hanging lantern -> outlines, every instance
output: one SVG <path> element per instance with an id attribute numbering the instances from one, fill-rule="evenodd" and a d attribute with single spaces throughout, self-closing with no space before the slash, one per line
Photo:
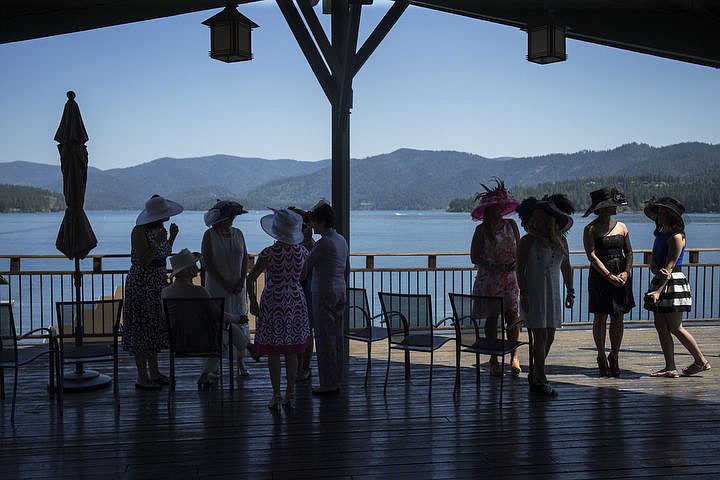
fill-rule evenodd
<path id="1" fill-rule="evenodd" d="M 228 63 L 250 60 L 252 59 L 251 38 L 251 30 L 259 26 L 237 11 L 234 5 L 229 5 L 224 8 L 226 9 L 201 23 L 210 27 L 211 43 L 209 54 L 211 58 Z"/>
<path id="2" fill-rule="evenodd" d="M 565 61 L 567 59 L 565 38 L 566 26 L 551 15 L 545 15 L 528 23 L 527 29 L 528 37 L 528 51 L 527 60 L 534 63 L 543 64 Z"/>

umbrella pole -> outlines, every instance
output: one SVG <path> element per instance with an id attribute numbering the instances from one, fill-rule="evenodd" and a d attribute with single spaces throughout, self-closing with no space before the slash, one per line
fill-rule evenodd
<path id="1" fill-rule="evenodd" d="M 72 393 L 89 391 L 94 390 L 108 386 L 113 381 L 110 377 L 93 370 L 85 370 L 83 362 L 76 362 L 74 373 L 68 373 L 64 378 L 63 391 L 67 393 Z M 75 292 L 75 313 L 76 317 L 75 334 L 75 347 L 79 349 L 83 346 L 84 324 L 84 311 L 82 307 L 82 275 L 80 269 L 80 260 L 76 256 L 75 260 L 75 268 L 73 273 Z"/>
<path id="2" fill-rule="evenodd" d="M 76 316 L 75 343 L 76 347 L 81 347 L 83 342 L 84 314 L 81 303 L 82 299 L 82 276 L 80 272 L 80 260 L 76 256 L 74 259 L 74 275 L 75 299 L 76 305 L 75 312 Z M 77 362 L 75 370 L 77 377 L 82 377 L 84 370 L 84 366 L 82 362 Z"/>

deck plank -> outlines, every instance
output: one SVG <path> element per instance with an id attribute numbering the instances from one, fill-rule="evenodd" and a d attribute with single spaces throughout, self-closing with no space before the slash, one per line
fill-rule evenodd
<path id="1" fill-rule="evenodd" d="M 62 421 L 44 393 L 46 378 L 41 362 L 22 370 L 14 431 L 10 425 L 10 396 L 0 404 L 0 479 L 79 478 L 208 478 L 315 479 L 528 478 L 653 478 L 686 477 L 707 478 L 720 475 L 720 458 L 717 454 L 720 411 L 719 374 L 720 326 L 690 327 L 708 358 L 717 368 L 692 378 L 656 379 L 646 375 L 663 364 L 654 329 L 627 329 L 620 361 L 623 374 L 619 379 L 597 379 L 590 331 L 560 330 L 548 362 L 548 374 L 561 395 L 554 399 L 538 398 L 528 393 L 525 372 L 519 379 L 506 376 L 503 407 L 498 409 L 499 380 L 488 376 L 483 363 L 480 390 L 475 389 L 474 355 L 463 355 L 462 388 L 458 401 L 453 400 L 454 344 L 450 341 L 436 357 L 432 398 L 428 399 L 428 354 L 412 355 L 411 380 L 405 380 L 401 354 L 393 352 L 387 396 L 383 392 L 387 345 L 375 343 L 370 384 L 364 388 L 364 344 L 353 344 L 344 390 L 337 396 L 312 398 L 309 384 L 298 384 L 296 409 L 272 413 L 265 407 L 271 391 L 265 362 L 248 364 L 253 376 L 237 381 L 235 392 L 226 391 L 222 408 L 218 391 L 197 392 L 194 381 L 201 367 L 201 359 L 178 362 L 178 384 L 172 413 L 166 407 L 167 392 L 135 392 L 133 359 L 124 355 L 121 364 L 121 409 L 115 412 L 111 389 L 65 396 L 65 414 Z M 676 354 L 679 368 L 693 361 L 679 345 Z M 6 372 L 6 390 L 12 393 L 12 375 Z M 109 366 L 98 364 L 93 368 L 109 372 Z M 521 351 L 522 364 L 527 365 L 527 351 Z"/>

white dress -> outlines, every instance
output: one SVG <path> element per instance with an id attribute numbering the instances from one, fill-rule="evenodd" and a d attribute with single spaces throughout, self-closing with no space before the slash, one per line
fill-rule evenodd
<path id="1" fill-rule="evenodd" d="M 208 230 L 214 267 L 224 278 L 237 279 L 246 272 L 241 272 L 246 249 L 243 233 L 238 228 L 232 228 L 230 236 L 221 235 L 214 229 Z M 227 292 L 218 280 L 214 278 L 206 270 L 205 277 L 205 286 L 212 297 L 225 297 L 224 311 L 229 313 L 247 315 L 247 298 L 245 286 L 237 295 Z"/>
<path id="2" fill-rule="evenodd" d="M 528 311 L 521 310 L 521 318 L 528 328 L 560 328 L 562 321 L 562 308 L 560 290 L 560 267 L 563 257 L 562 251 L 557 247 L 539 238 L 533 238 L 529 251 L 526 268 Z"/>
<path id="3" fill-rule="evenodd" d="M 243 234 L 239 229 L 233 227 L 229 236 L 223 235 L 211 227 L 208 232 L 214 267 L 224 278 L 237 279 L 241 276 L 241 271 L 246 250 L 246 246 Z M 247 315 L 247 296 L 245 287 L 237 294 L 228 293 L 220 282 L 214 278 L 206 271 L 205 276 L 205 286 L 211 297 L 225 297 L 224 312 L 234 314 Z M 245 348 L 250 338 L 249 325 L 245 324 L 232 324 L 233 336 L 233 341 L 241 358 L 243 357 Z"/>

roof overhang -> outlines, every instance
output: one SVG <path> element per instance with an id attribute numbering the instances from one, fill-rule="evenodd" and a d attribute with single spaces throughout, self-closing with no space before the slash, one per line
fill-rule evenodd
<path id="1" fill-rule="evenodd" d="M 548 10 L 567 25 L 568 38 L 719 68 L 720 65 L 720 2 L 715 0 L 411 0 L 411 4 L 523 29 L 528 21 Z M 62 0 L 3 0 L 0 12 L 0 44 L 141 21 L 224 7 L 228 1 L 220 0 Z M 258 0 L 237 0 L 233 3 L 247 3 Z"/>

